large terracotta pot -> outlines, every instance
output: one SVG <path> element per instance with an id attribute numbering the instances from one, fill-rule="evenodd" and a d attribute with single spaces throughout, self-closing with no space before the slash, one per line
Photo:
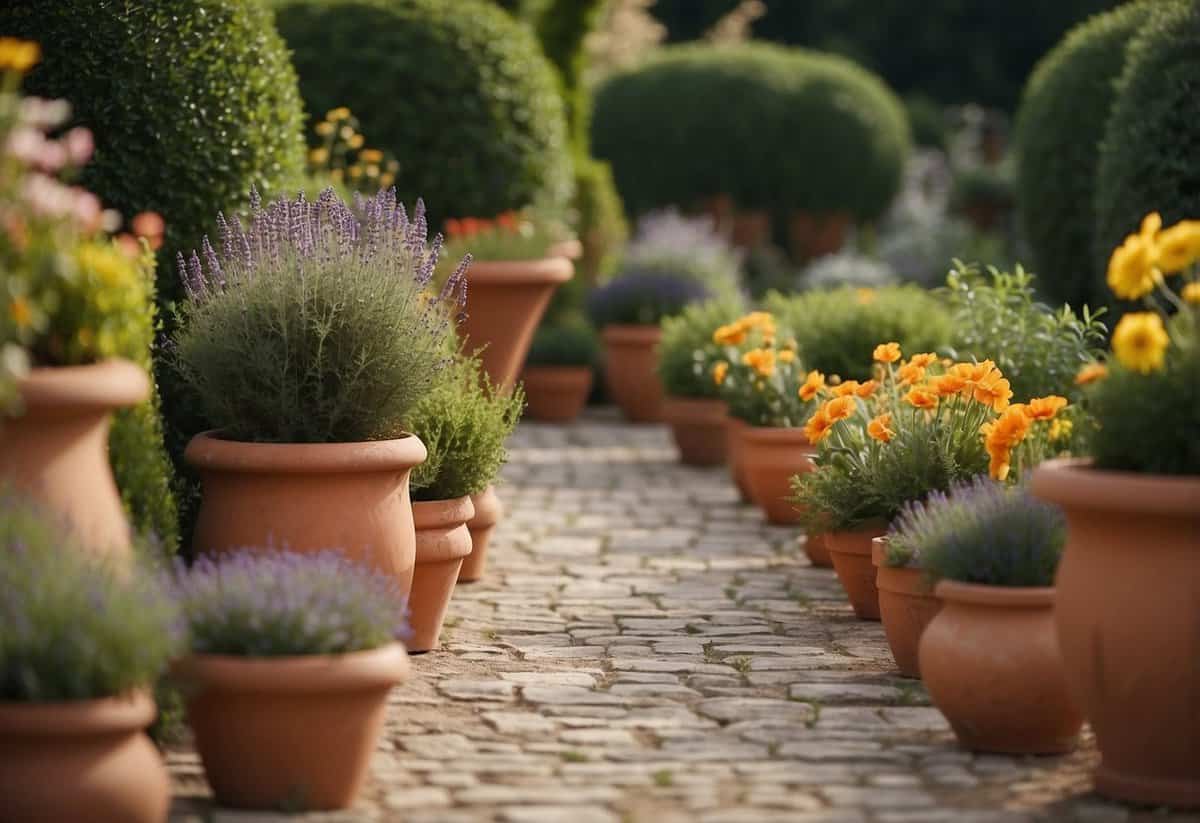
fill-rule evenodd
<path id="1" fill-rule="evenodd" d="M 733 416 L 726 416 L 725 421 L 726 455 L 731 477 L 742 502 L 747 503 L 752 501 L 746 476 L 742 451 L 743 439 L 741 435 L 741 429 L 747 426 L 745 422 Z"/>
<path id="2" fill-rule="evenodd" d="M 741 458 L 751 498 L 764 513 L 769 523 L 784 525 L 799 523 L 801 514 L 789 499 L 793 494 L 791 480 L 794 476 L 812 471 L 814 466 L 810 458 L 816 449 L 808 440 L 801 427 L 763 427 L 747 425 L 738 429 L 741 440 Z"/>
<path id="3" fill-rule="evenodd" d="M 871 559 L 872 541 L 886 533 L 886 524 L 879 523 L 852 530 L 831 532 L 827 534 L 827 544 L 835 571 L 846 592 L 852 608 L 859 619 L 877 621 L 881 619 L 878 592 L 876 585 L 876 571 Z"/>
<path id="4" fill-rule="evenodd" d="M 471 496 L 474 511 L 474 515 L 467 523 L 472 543 L 471 554 L 464 559 L 457 581 L 463 583 L 474 582 L 482 578 L 485 572 L 490 541 L 495 528 L 503 516 L 503 505 L 493 486 L 489 485 L 483 492 Z"/>
<path id="5" fill-rule="evenodd" d="M 167 771 L 155 747 L 143 732 L 155 717 L 155 705 L 145 693 L 120 697 L 53 703 L 0 703 L 0 820 L 13 823 L 63 823 L 70 820 L 92 823 L 159 823 L 166 820 L 170 799 L 170 785 Z"/>
<path id="6" fill-rule="evenodd" d="M 663 406 L 664 418 L 670 427 L 674 441 L 680 453 L 681 462 L 687 465 L 703 466 L 718 465 L 726 461 L 726 436 L 725 432 L 726 406 L 723 401 L 713 398 L 696 398 L 667 396 Z"/>
<path id="7" fill-rule="evenodd" d="M 767 243 L 771 240 L 772 228 L 771 213 L 765 210 L 737 210 L 732 219 L 730 238 L 733 245 L 743 249 L 751 249 Z"/>
<path id="8" fill-rule="evenodd" d="M 813 566 L 827 568 L 832 567 L 832 561 L 828 546 L 828 534 L 820 532 L 805 535 L 803 546 L 804 552 Z"/>
<path id="9" fill-rule="evenodd" d="M 961 744 L 970 750 L 1015 754 L 1043 754 L 1067 752 L 1075 747 L 1084 717 L 1069 696 L 1054 626 L 1054 588 L 1013 588 L 962 583 L 944 580 L 938 583 L 934 592 L 944 605 L 923 633 L 919 647 L 919 667 L 931 700 L 945 714 Z"/>
<path id="10" fill-rule="evenodd" d="M 340 550 L 349 558 L 395 577 L 403 593 L 409 593 L 415 557 L 415 537 L 409 491 L 410 470 L 425 460 L 427 450 L 418 438 L 411 435 L 391 440 L 355 443 L 305 444 L 253 443 L 225 440 L 208 431 L 193 438 L 185 452 L 185 460 L 198 471 L 204 488 L 192 543 L 196 553 L 218 553 L 240 549 L 273 548 L 299 552 L 315 552 L 330 549 Z"/>
<path id="11" fill-rule="evenodd" d="M 471 263 L 467 275 L 467 316 L 460 327 L 468 347 L 473 349 L 485 347 L 481 355 L 484 367 L 491 380 L 507 389 L 513 385 L 527 355 L 536 328 L 556 288 L 571 279 L 574 270 L 571 261 L 565 257 L 549 257 L 537 260 L 515 261 L 476 261 Z"/>
<path id="12" fill-rule="evenodd" d="M 464 559 L 472 553 L 472 540 L 466 523 L 474 516 L 474 507 L 469 496 L 439 501 L 419 501 L 412 504 L 416 535 L 416 562 L 409 602 L 411 636 L 405 644 L 409 652 L 425 652 L 437 647 L 446 612 Z"/>
<path id="13" fill-rule="evenodd" d="M 9 485 L 62 517 L 82 545 L 95 552 L 110 554 L 124 562 L 131 559 L 131 533 L 108 460 L 108 435 L 112 410 L 135 405 L 150 395 L 150 381 L 142 369 L 130 361 L 115 359 L 91 365 L 34 369 L 16 383 L 24 410 L 20 416 L 0 418 L 0 485 Z"/>
<path id="14" fill-rule="evenodd" d="M 246 658 L 218 655 L 194 655 L 180 661 L 173 669 L 187 698 L 187 716 L 208 781 L 221 806 L 250 809 L 325 810 L 350 807 L 365 779 L 370 758 L 382 731 L 388 693 L 409 674 L 408 658 L 401 644 L 391 644 L 377 649 L 346 654 L 271 658 Z"/>
<path id="15" fill-rule="evenodd" d="M 920 568 L 888 566 L 885 561 L 887 537 L 878 537 L 872 541 L 872 561 L 876 569 L 876 582 L 881 620 L 892 655 L 902 676 L 913 678 L 920 678 L 918 651 L 920 638 L 928 625 L 941 608 L 941 601 L 935 597 Z"/>
<path id="16" fill-rule="evenodd" d="M 1093 469 L 1087 461 L 1057 460 L 1043 464 L 1033 473 L 1032 492 L 1064 509 L 1068 527 L 1067 546 L 1056 577 L 1058 638 L 1071 692 L 1093 729 L 1103 759 L 1096 775 L 1096 790 L 1112 797 L 1140 803 L 1200 807 L 1200 477 L 1167 477 Z"/>
<path id="17" fill-rule="evenodd" d="M 788 225 L 790 250 L 795 259 L 803 261 L 838 252 L 844 245 L 846 235 L 851 223 L 850 215 L 842 212 L 817 214 L 797 210 L 790 215 Z"/>
<path id="18" fill-rule="evenodd" d="M 603 328 L 602 335 L 605 351 L 605 379 L 609 392 L 626 417 L 633 422 L 662 422 L 664 413 L 665 393 L 657 373 L 658 356 L 657 348 L 662 336 L 661 327 L 654 325 L 610 325 Z"/>
<path id="19" fill-rule="evenodd" d="M 577 418 L 584 408 L 591 390 L 593 381 L 593 370 L 586 366 L 567 366 L 559 367 L 526 365 L 521 376 L 527 406 L 525 416 L 534 420 L 549 422 L 570 422 Z"/>

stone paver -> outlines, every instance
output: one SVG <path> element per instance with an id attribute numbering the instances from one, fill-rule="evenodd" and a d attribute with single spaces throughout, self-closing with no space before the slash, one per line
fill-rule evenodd
<path id="1" fill-rule="evenodd" d="M 941 823 L 1128 823 L 1200 820 L 1199 816 L 1131 808 L 1104 801 L 1089 791 L 1089 772 L 1098 759 L 1090 738 L 1073 755 L 1038 758 L 976 756 L 961 750 L 919 683 L 896 676 L 880 625 L 856 621 L 832 572 L 809 567 L 792 529 L 767 526 L 755 509 L 738 504 L 724 471 L 680 467 L 663 427 L 621 425 L 612 414 L 600 411 L 569 427 L 523 424 L 514 437 L 500 493 L 509 515 L 496 534 L 487 577 L 456 592 L 442 650 L 414 658 L 414 680 L 393 692 L 385 737 L 372 763 L 372 781 L 352 813 L 300 816 L 302 821 L 403 820 L 409 823 L 742 823 Z M 269 816 L 211 810 L 197 758 L 182 748 L 168 754 L 177 795 L 172 820 L 275 820 Z"/>

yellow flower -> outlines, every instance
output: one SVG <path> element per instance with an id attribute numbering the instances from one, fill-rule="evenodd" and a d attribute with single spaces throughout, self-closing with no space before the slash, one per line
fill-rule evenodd
<path id="1" fill-rule="evenodd" d="M 363 170 L 361 166 L 356 164 L 348 167 L 347 169 L 347 173 L 351 179 L 356 179 L 362 176 Z"/>
<path id="2" fill-rule="evenodd" d="M 832 427 L 833 423 L 825 413 L 824 407 L 817 411 L 809 420 L 804 429 L 804 434 L 811 444 L 817 444 L 827 436 Z"/>
<path id="3" fill-rule="evenodd" d="M 1156 262 L 1160 271 L 1165 274 L 1172 274 L 1180 272 L 1200 259 L 1200 220 L 1184 220 L 1161 232 L 1156 240 Z"/>
<path id="4" fill-rule="evenodd" d="M 1118 323 L 1113 333 L 1112 342 L 1113 350 L 1117 358 L 1125 367 L 1143 374 L 1162 369 L 1169 338 L 1160 316 L 1152 311 L 1126 314 Z"/>
<path id="5" fill-rule="evenodd" d="M 1151 212 L 1144 217 L 1139 228 L 1139 235 L 1149 243 L 1154 243 L 1158 238 L 1159 233 L 1162 227 L 1162 218 L 1160 212 Z"/>
<path id="6" fill-rule="evenodd" d="M 767 312 L 757 311 L 746 315 L 740 321 L 748 327 L 758 329 L 773 334 L 775 329 L 775 321 L 773 316 Z"/>
<path id="7" fill-rule="evenodd" d="M 1080 369 L 1075 378 L 1076 385 L 1086 385 L 1097 381 L 1106 378 L 1108 374 L 1108 369 L 1105 364 L 1097 362 L 1093 362 L 1085 365 Z"/>
<path id="8" fill-rule="evenodd" d="M 325 164 L 329 157 L 328 149 L 322 148 L 316 148 L 311 150 L 310 151 L 308 157 L 310 163 L 317 166 Z"/>
<path id="9" fill-rule="evenodd" d="M 22 40 L 10 37 L 0 37 L 0 71 L 11 70 L 23 74 L 40 60 L 40 46 L 35 42 Z"/>
<path id="10" fill-rule="evenodd" d="M 791 363 L 795 361 L 796 357 L 795 352 L 789 349 L 783 349 L 778 352 L 777 357 L 780 363 Z"/>
<path id="11" fill-rule="evenodd" d="M 860 287 L 855 290 L 856 299 L 859 304 L 866 305 L 874 302 L 876 296 L 876 292 L 873 288 Z"/>
<path id="12" fill-rule="evenodd" d="M 386 188 L 390 186 L 394 183 L 395 178 L 394 174 L 388 172 L 381 175 L 379 179 L 379 183 L 382 188 Z"/>
<path id="13" fill-rule="evenodd" d="M 902 354 L 899 344 L 895 342 L 889 342 L 875 346 L 873 353 L 873 357 L 875 361 L 883 363 L 892 363 L 900 360 Z"/>
<path id="14" fill-rule="evenodd" d="M 1054 395 L 1031 399 L 1027 406 L 1021 407 L 1030 420 L 1051 420 L 1063 408 L 1068 405 L 1068 401 L 1065 397 Z"/>
<path id="15" fill-rule="evenodd" d="M 729 368 L 729 363 L 724 361 L 719 361 L 712 367 L 712 376 L 715 384 L 719 386 L 722 385 L 727 375 Z"/>
<path id="16" fill-rule="evenodd" d="M 910 364 L 917 367 L 924 368 L 938 362 L 938 356 L 934 353 L 923 353 L 912 356 L 909 361 Z"/>
<path id="17" fill-rule="evenodd" d="M 874 380 L 869 380 L 859 385 L 855 392 L 856 396 L 864 399 L 873 396 L 879 385 L 878 381 Z"/>
<path id="18" fill-rule="evenodd" d="M 1052 422 L 1048 432 L 1048 437 L 1051 442 L 1057 442 L 1070 436 L 1073 429 L 1073 423 L 1069 420 L 1059 418 L 1055 418 Z"/>
<path id="19" fill-rule="evenodd" d="M 81 246 L 76 253 L 78 265 L 83 271 L 94 273 L 105 287 L 124 288 L 132 282 L 135 272 L 128 259 L 114 245 L 90 243 Z"/>
<path id="20" fill-rule="evenodd" d="M 365 141 L 363 135 L 355 133 L 351 135 L 347 138 L 347 143 L 350 148 L 354 149 L 358 149 L 362 147 Z"/>
<path id="21" fill-rule="evenodd" d="M 798 395 L 800 399 L 807 402 L 811 400 L 825 385 L 825 377 L 823 373 L 813 370 L 808 373 L 804 383 L 799 389 Z"/>
<path id="22" fill-rule="evenodd" d="M 320 136 L 328 136 L 334 133 L 335 127 L 333 123 L 326 121 L 316 125 L 314 131 Z"/>
<path id="23" fill-rule="evenodd" d="M 936 407 L 939 401 L 938 396 L 935 392 L 923 387 L 916 387 L 911 390 L 902 398 L 911 405 L 919 409 L 932 409 Z"/>
<path id="24" fill-rule="evenodd" d="M 900 366 L 897 372 L 897 379 L 900 385 L 910 385 L 918 383 L 924 380 L 926 372 L 924 367 L 913 362 Z"/>
<path id="25" fill-rule="evenodd" d="M 1181 291 L 1181 297 L 1187 303 L 1193 305 L 1200 305 L 1200 282 L 1192 282 L 1186 284 Z"/>
<path id="26" fill-rule="evenodd" d="M 746 338 L 746 331 L 744 327 L 737 323 L 720 326 L 713 334 L 713 342 L 722 345 L 732 345 L 737 346 L 744 342 Z"/>
<path id="27" fill-rule="evenodd" d="M 370 148 L 364 148 L 359 154 L 359 158 L 362 162 L 369 163 L 380 163 L 383 159 L 383 153 L 381 150 Z"/>
<path id="28" fill-rule="evenodd" d="M 10 301 L 9 314 L 13 322 L 18 329 L 24 329 L 29 327 L 32 323 L 33 316 L 32 309 L 28 301 L 23 297 L 19 296 Z"/>
<path id="29" fill-rule="evenodd" d="M 755 349 L 745 353 L 742 357 L 742 363 L 747 366 L 751 367 L 757 374 L 764 377 L 771 376 L 775 371 L 775 352 L 770 349 Z"/>
<path id="30" fill-rule="evenodd" d="M 868 435 L 874 439 L 885 443 L 890 442 L 894 436 L 894 432 L 891 427 L 892 421 L 892 415 L 889 413 L 884 413 L 879 415 L 870 421 L 867 428 Z"/>
<path id="31" fill-rule="evenodd" d="M 1124 299 L 1138 299 L 1153 290 L 1157 276 L 1155 265 L 1153 245 L 1141 234 L 1132 234 L 1111 254 L 1107 274 L 1107 283 L 1114 294 Z"/>
<path id="32" fill-rule="evenodd" d="M 326 114 L 326 120 L 331 122 L 343 120 L 349 118 L 351 113 L 348 107 L 343 106 L 329 110 Z"/>

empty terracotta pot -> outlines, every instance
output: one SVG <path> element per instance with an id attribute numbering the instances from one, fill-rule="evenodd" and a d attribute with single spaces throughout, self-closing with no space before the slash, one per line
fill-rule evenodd
<path id="1" fill-rule="evenodd" d="M 218 804 L 245 809 L 324 810 L 350 807 L 366 779 L 368 763 L 382 731 L 388 692 L 408 677 L 409 663 L 403 646 L 394 643 L 375 649 L 347 654 L 273 658 L 246 658 L 217 655 L 193 655 L 178 662 L 173 670 L 187 696 L 187 716 L 208 781 Z"/>
<path id="2" fill-rule="evenodd" d="M 471 496 L 474 511 L 474 515 L 467 523 L 472 543 L 471 553 L 464 559 L 457 581 L 463 583 L 474 582 L 482 578 L 485 572 L 490 541 L 495 528 L 503 517 L 503 505 L 493 486 L 489 485 L 483 492 Z"/>
<path id="3" fill-rule="evenodd" d="M 663 335 L 658 325 L 608 325 L 601 330 L 605 353 L 604 375 L 609 392 L 626 417 L 633 422 L 662 422 L 664 413 L 665 393 L 657 373 L 658 354 L 656 349 Z"/>
<path id="4" fill-rule="evenodd" d="M 272 548 L 305 553 L 337 548 L 352 559 L 396 577 L 404 595 L 410 591 L 415 554 L 415 537 L 409 491 L 410 470 L 425 460 L 427 450 L 418 438 L 411 435 L 391 440 L 356 443 L 305 444 L 248 443 L 221 439 L 211 431 L 193 437 L 184 454 L 186 461 L 198 471 L 202 484 L 202 500 L 193 537 L 195 553 L 217 553 L 246 548 Z"/>
<path id="5" fill-rule="evenodd" d="M 484 348 L 481 354 L 484 367 L 491 380 L 507 388 L 513 385 L 528 353 L 534 332 L 556 288 L 571 279 L 574 269 L 570 260 L 565 257 L 548 257 L 543 259 L 520 261 L 472 261 L 467 274 L 467 316 L 460 327 L 468 349 Z"/>
<path id="6" fill-rule="evenodd" d="M 828 547 L 828 534 L 819 532 L 806 535 L 803 539 L 803 547 L 806 555 L 813 566 L 827 568 L 832 567 L 832 561 Z"/>
<path id="7" fill-rule="evenodd" d="M 851 216 L 843 212 L 825 213 L 814 213 L 798 210 L 791 214 L 788 225 L 790 251 L 795 260 L 804 261 L 838 252 L 844 245 L 847 232 L 851 224 Z"/>
<path id="8" fill-rule="evenodd" d="M 920 638 L 929 623 L 941 608 L 941 602 L 934 596 L 920 568 L 888 566 L 885 561 L 886 537 L 874 538 L 872 545 L 872 561 L 876 569 L 876 582 L 881 619 L 892 655 L 902 676 L 913 678 L 920 678 L 918 651 Z"/>
<path id="9" fill-rule="evenodd" d="M 62 823 L 69 820 L 102 823 L 159 823 L 166 820 L 170 799 L 170 785 L 167 771 L 155 747 L 143 732 L 155 718 L 155 705 L 147 694 L 138 693 L 127 696 L 54 703 L 0 703 L 0 820 L 27 823 Z"/>
<path id="10" fill-rule="evenodd" d="M 725 428 L 726 406 L 723 401 L 713 398 L 694 398 L 667 396 L 663 406 L 664 417 L 671 430 L 674 441 L 680 453 L 681 462 L 687 465 L 706 466 L 722 464 L 726 458 L 726 441 Z"/>
<path id="11" fill-rule="evenodd" d="M 745 425 L 739 429 L 742 464 L 751 499 L 764 513 L 769 523 L 784 525 L 796 524 L 801 520 L 801 513 L 789 499 L 793 495 L 791 481 L 794 476 L 812 471 L 814 467 L 811 458 L 816 449 L 808 440 L 801 427 L 764 427 Z"/>
<path id="12" fill-rule="evenodd" d="M 919 667 L 933 704 L 946 716 L 963 747 L 976 751 L 1016 754 L 1045 754 L 1067 752 L 1075 747 L 1084 716 L 1070 698 L 1054 626 L 1054 588 L 1015 588 L 970 584 L 942 580 L 934 589 L 943 606 L 924 631 L 919 646 Z"/>
<path id="13" fill-rule="evenodd" d="M 521 376 L 526 402 L 525 417 L 542 422 L 569 422 L 575 420 L 584 409 L 593 384 L 593 370 L 586 366 L 527 366 L 522 371 Z"/>
<path id="14" fill-rule="evenodd" d="M 115 359 L 91 365 L 34 369 L 16 382 L 24 412 L 0 420 L 0 484 L 9 485 L 59 516 L 68 524 L 81 545 L 95 552 L 109 554 L 127 563 L 131 558 L 131 532 L 108 460 L 108 437 L 111 414 L 117 408 L 133 406 L 149 397 L 150 382 L 144 371 L 131 361 Z"/>
<path id="15" fill-rule="evenodd" d="M 463 561 L 472 551 L 472 540 L 466 523 L 474 516 L 474 508 L 469 495 L 454 499 L 439 501 L 416 501 L 412 504 L 416 535 L 416 562 L 409 602 L 411 635 L 405 644 L 409 652 L 424 652 L 437 648 L 444 619 Z"/>
<path id="16" fill-rule="evenodd" d="M 1099 470 L 1082 460 L 1055 460 L 1043 464 L 1033 473 L 1032 490 L 1037 496 L 1063 508 L 1068 526 L 1067 546 L 1057 573 L 1055 614 L 1058 640 L 1071 692 L 1094 731 L 1102 759 L 1094 781 L 1098 792 L 1122 800 L 1183 808 L 1200 807 L 1200 587 L 1200 477 L 1172 477 Z"/>
<path id="17" fill-rule="evenodd" d="M 827 534 L 827 544 L 835 571 L 847 595 L 856 616 L 860 619 L 877 621 L 881 619 L 875 569 L 871 559 L 872 539 L 885 535 L 887 529 L 885 524 L 872 524 L 853 530 L 831 532 Z"/>
<path id="18" fill-rule="evenodd" d="M 740 430 L 748 425 L 738 418 L 727 415 L 725 419 L 726 453 L 731 478 L 742 502 L 747 503 L 752 502 L 746 477 L 742 449 L 742 439 Z"/>

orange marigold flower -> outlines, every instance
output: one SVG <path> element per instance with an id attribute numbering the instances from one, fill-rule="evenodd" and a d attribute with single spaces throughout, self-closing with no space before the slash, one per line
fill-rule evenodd
<path id="1" fill-rule="evenodd" d="M 867 429 L 868 435 L 874 439 L 883 442 L 890 442 L 894 436 L 894 432 L 891 427 L 892 421 L 892 415 L 889 413 L 883 413 L 872 419 L 869 423 Z"/>
<path id="2" fill-rule="evenodd" d="M 831 422 L 835 422 L 850 417 L 855 411 L 857 407 L 853 397 L 844 396 L 842 397 L 836 397 L 827 402 L 823 409 L 824 413 Z"/>
<path id="3" fill-rule="evenodd" d="M 819 409 L 809 420 L 804 429 L 804 434 L 811 444 L 817 444 L 827 436 L 833 424 L 826 415 L 823 409 Z"/>
<path id="4" fill-rule="evenodd" d="M 825 385 L 825 375 L 819 371 L 813 370 L 808 373 L 804 383 L 799 389 L 798 395 L 800 399 L 807 402 L 813 399 L 816 395 Z"/>
<path id="5" fill-rule="evenodd" d="M 774 350 L 759 348 L 746 352 L 742 357 L 742 363 L 750 367 L 759 375 L 764 377 L 771 376 L 775 371 L 775 364 L 776 358 Z"/>
<path id="6" fill-rule="evenodd" d="M 989 466 L 989 475 L 992 479 L 1002 482 L 1006 480 L 1011 468 L 1010 464 L 1011 458 L 1010 451 L 1004 450 L 990 455 Z"/>
<path id="7" fill-rule="evenodd" d="M 736 346 L 742 344 L 746 338 L 746 329 L 736 322 L 719 327 L 713 334 L 713 342 L 722 345 L 732 345 Z"/>
<path id="8" fill-rule="evenodd" d="M 864 399 L 873 396 L 879 385 L 878 381 L 874 380 L 869 380 L 859 385 L 855 392 L 856 396 Z"/>
<path id="9" fill-rule="evenodd" d="M 795 361 L 796 355 L 794 351 L 785 348 L 779 351 L 777 355 L 778 361 L 782 363 L 790 363 Z"/>
<path id="10" fill-rule="evenodd" d="M 847 380 L 834 388 L 832 392 L 835 397 L 843 397 L 857 393 L 861 385 L 858 380 Z"/>
<path id="11" fill-rule="evenodd" d="M 1015 404 L 1007 409 L 994 423 L 987 431 L 985 435 L 985 445 L 990 453 L 1002 449 L 1011 449 L 1021 442 L 1027 435 L 1032 425 L 1032 421 L 1026 412 L 1026 408 L 1021 404 Z"/>
<path id="12" fill-rule="evenodd" d="M 1002 411 L 1007 408 L 1013 393 L 1008 380 L 1002 377 L 998 369 L 994 368 L 974 382 L 973 398 L 979 403 L 991 406 L 995 411 Z"/>
<path id="13" fill-rule="evenodd" d="M 926 371 L 925 367 L 910 362 L 900 367 L 897 372 L 897 379 L 900 385 L 913 385 L 922 382 L 925 377 Z"/>
<path id="14" fill-rule="evenodd" d="M 935 409 L 939 402 L 937 394 L 925 387 L 915 387 L 904 396 L 904 400 L 916 408 L 921 409 Z"/>
<path id="15" fill-rule="evenodd" d="M 1074 381 L 1078 385 L 1086 385 L 1108 377 L 1108 368 L 1105 364 L 1097 362 L 1092 362 L 1082 367 L 1077 374 Z"/>
<path id="16" fill-rule="evenodd" d="M 967 384 L 966 379 L 958 374 L 948 373 L 939 376 L 932 379 L 931 384 L 933 388 L 940 397 L 945 397 L 954 395 L 964 390 Z"/>
<path id="17" fill-rule="evenodd" d="M 1063 408 L 1068 405 L 1068 401 L 1065 397 L 1054 395 L 1031 399 L 1028 405 L 1024 407 L 1025 414 L 1033 420 L 1051 420 Z"/>
<path id="18" fill-rule="evenodd" d="M 898 342 L 888 342 L 876 346 L 873 352 L 873 357 L 875 361 L 883 363 L 893 363 L 901 359 L 902 353 Z"/>
<path id="19" fill-rule="evenodd" d="M 712 367 L 712 376 L 715 384 L 719 386 L 722 385 L 727 375 L 729 368 L 729 363 L 724 361 L 719 361 Z"/>
<path id="20" fill-rule="evenodd" d="M 938 362 L 938 356 L 934 353 L 922 353 L 914 355 L 910 359 L 908 364 L 923 368 Z"/>

